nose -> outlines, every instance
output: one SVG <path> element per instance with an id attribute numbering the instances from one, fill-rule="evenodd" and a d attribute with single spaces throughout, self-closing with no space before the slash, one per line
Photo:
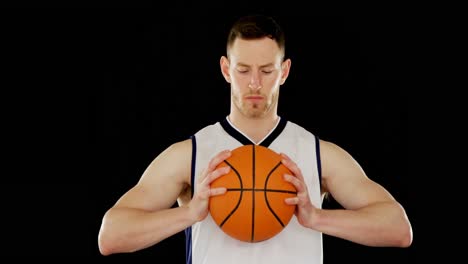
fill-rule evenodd
<path id="1" fill-rule="evenodd" d="M 262 86 L 258 84 L 254 84 L 250 83 L 249 82 L 248 87 L 253 90 L 258 90 L 262 88 Z"/>
<path id="2" fill-rule="evenodd" d="M 262 85 L 261 85 L 259 76 L 256 74 L 252 74 L 252 76 L 249 84 L 248 85 L 249 88 L 253 90 L 258 90 L 262 88 Z"/>

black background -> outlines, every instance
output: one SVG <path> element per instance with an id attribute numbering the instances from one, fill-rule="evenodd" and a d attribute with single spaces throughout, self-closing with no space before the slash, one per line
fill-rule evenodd
<path id="1" fill-rule="evenodd" d="M 335 263 L 344 260 L 366 263 L 409 263 L 414 260 L 418 242 L 415 195 L 411 190 L 412 175 L 408 172 L 408 104 L 405 80 L 407 65 L 405 19 L 398 17 L 365 17 L 349 15 L 323 15 L 288 11 L 284 9 L 248 9 L 226 13 L 196 9 L 195 4 L 168 8 L 138 9 L 103 9 L 64 11 L 12 11 L 11 16 L 2 18 L 3 66 L 2 108 L 4 165 L 1 199 L 3 203 L 2 214 L 3 240 L 9 242 L 0 254 L 42 256 L 85 256 L 101 258 L 97 245 L 97 236 L 103 214 L 122 194 L 136 183 L 146 167 L 156 155 L 174 142 L 185 139 L 201 128 L 225 117 L 229 110 L 229 87 L 220 74 L 219 57 L 224 54 L 227 31 L 237 16 L 255 12 L 264 12 L 274 16 L 285 30 L 287 55 L 292 61 L 291 73 L 280 94 L 279 115 L 301 125 L 320 137 L 337 143 L 353 155 L 371 178 L 386 187 L 406 209 L 415 233 L 413 245 L 408 249 L 366 247 L 324 235 L 324 263 Z M 117 254 L 107 258 L 153 256 L 158 259 L 168 256 L 174 259 L 173 263 L 183 263 L 185 256 L 185 236 L 180 233 L 150 248 L 130 254 Z M 334 208 L 340 207 L 332 200 L 326 200 L 323 207 Z"/>

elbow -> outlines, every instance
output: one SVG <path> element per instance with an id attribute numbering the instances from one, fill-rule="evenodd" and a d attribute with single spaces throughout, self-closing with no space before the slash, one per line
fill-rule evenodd
<path id="1" fill-rule="evenodd" d="M 406 248 L 411 246 L 413 239 L 413 233 L 411 224 L 404 210 L 400 205 L 399 209 L 400 219 L 399 230 L 394 234 L 398 234 L 398 235 L 396 239 L 396 246 L 399 247 Z"/>
<path id="2" fill-rule="evenodd" d="M 386 231 L 384 236 L 382 232 L 376 239 L 380 240 L 380 244 L 379 242 L 371 244 L 375 246 L 392 247 L 407 248 L 411 246 L 413 240 L 413 236 L 412 232 L 411 227 L 403 225 L 402 225 L 397 228 L 391 228 L 387 230 Z M 381 238 L 386 237 L 385 240 Z"/>
<path id="3" fill-rule="evenodd" d="M 405 211 L 401 205 L 397 204 L 398 205 L 393 207 L 392 214 L 388 216 L 389 221 L 385 224 L 386 227 L 385 236 L 388 239 L 384 239 L 385 242 L 379 245 L 393 247 L 407 248 L 411 246 L 413 239 L 413 233 L 411 225 Z"/>
<path id="4" fill-rule="evenodd" d="M 405 227 L 401 233 L 399 237 L 399 239 L 398 246 L 404 248 L 410 247 L 412 243 L 413 239 L 413 234 L 412 229 L 409 223 L 407 223 Z"/>
<path id="5" fill-rule="evenodd" d="M 101 228 L 98 235 L 98 245 L 99 251 L 103 256 L 107 256 L 116 253 L 120 252 L 119 244 L 119 240 L 118 233 L 114 232 L 111 224 L 107 221 L 103 221 Z"/>
<path id="6" fill-rule="evenodd" d="M 112 254 L 118 253 L 129 252 L 129 251 L 124 250 L 123 246 L 116 237 L 108 237 L 110 236 L 104 234 L 100 234 L 98 240 L 98 244 L 99 252 L 104 256 L 108 256 Z"/>
<path id="7" fill-rule="evenodd" d="M 101 254 L 101 255 L 106 256 L 113 254 L 111 253 L 113 252 L 106 247 L 102 245 L 99 245 L 99 250 Z"/>
<path id="8" fill-rule="evenodd" d="M 118 232 L 115 232 L 116 228 L 113 221 L 109 217 L 109 212 L 107 212 L 104 217 L 102 221 L 100 229 L 98 235 L 98 248 L 101 255 L 106 256 L 119 252 L 119 243 Z"/>
<path id="9" fill-rule="evenodd" d="M 113 249 L 114 247 L 111 239 L 109 239 L 106 235 L 101 232 L 100 231 L 98 238 L 98 243 L 99 253 L 100 251 L 101 255 L 106 256 L 110 255 L 115 252 L 114 251 Z"/>
<path id="10" fill-rule="evenodd" d="M 132 252 L 128 247 L 127 243 L 125 243 L 125 239 L 126 235 L 119 232 L 115 232 L 111 227 L 107 226 L 103 226 L 100 231 L 98 235 L 98 248 L 101 255 L 106 256 L 117 253 L 121 253 Z"/>
<path id="11" fill-rule="evenodd" d="M 98 244 L 99 252 L 104 256 L 108 256 L 112 254 L 119 253 L 130 252 L 134 252 L 130 250 L 129 250 L 124 247 L 123 243 L 120 242 L 118 238 L 114 237 L 110 237 L 105 235 L 100 235 L 98 240 Z"/>

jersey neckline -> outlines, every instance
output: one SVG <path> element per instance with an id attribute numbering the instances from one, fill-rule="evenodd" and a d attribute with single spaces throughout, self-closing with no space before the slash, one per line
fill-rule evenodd
<path id="1" fill-rule="evenodd" d="M 261 141 L 257 144 L 255 143 L 240 131 L 231 124 L 227 117 L 220 121 L 220 124 L 225 131 L 231 136 L 237 140 L 244 145 L 258 145 L 266 147 L 269 147 L 272 142 L 279 136 L 284 129 L 287 123 L 286 119 L 281 118 L 275 128 Z"/>

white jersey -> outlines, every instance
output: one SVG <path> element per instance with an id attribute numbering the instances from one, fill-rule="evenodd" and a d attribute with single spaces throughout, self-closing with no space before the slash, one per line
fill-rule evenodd
<path id="1" fill-rule="evenodd" d="M 253 243 L 239 241 L 224 233 L 209 214 L 205 220 L 196 223 L 185 230 L 186 236 L 187 263 L 196 264 L 219 264 L 238 263 L 247 264 L 251 263 L 260 264 L 290 263 L 299 264 L 303 263 L 312 264 L 319 264 L 323 262 L 322 233 L 301 226 L 294 215 L 281 232 L 269 239 L 264 241 Z M 296 162 L 303 174 L 312 204 L 321 209 L 322 201 L 320 190 L 320 184 L 321 174 L 318 138 L 308 131 L 294 123 L 280 119 L 274 129 L 258 144 L 269 148 L 277 152 L 283 152 Z M 225 149 L 234 149 L 243 145 L 254 144 L 248 137 L 234 127 L 227 118 L 219 122 L 205 127 L 192 136 L 193 149 L 192 162 L 192 195 L 194 191 L 194 179 L 200 176 L 201 172 L 207 165 L 210 159 L 219 152 Z"/>

